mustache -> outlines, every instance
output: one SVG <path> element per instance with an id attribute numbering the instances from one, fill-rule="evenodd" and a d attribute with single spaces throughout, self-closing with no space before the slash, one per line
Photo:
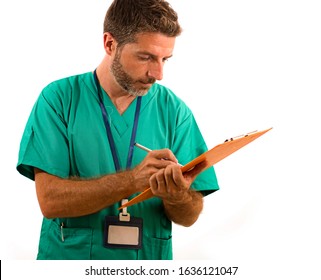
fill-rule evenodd
<path id="1" fill-rule="evenodd" d="M 148 84 L 152 84 L 156 82 L 156 79 L 154 78 L 149 78 L 145 80 L 140 80 L 141 83 Z"/>

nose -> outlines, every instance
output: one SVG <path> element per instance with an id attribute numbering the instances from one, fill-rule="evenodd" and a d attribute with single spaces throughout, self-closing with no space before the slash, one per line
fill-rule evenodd
<path id="1" fill-rule="evenodd" d="M 148 72 L 148 76 L 157 80 L 162 80 L 163 78 L 163 68 L 164 64 L 161 62 L 154 62 L 150 67 Z"/>

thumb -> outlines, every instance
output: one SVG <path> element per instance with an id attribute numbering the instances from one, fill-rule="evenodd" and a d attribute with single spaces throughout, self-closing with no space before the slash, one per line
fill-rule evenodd
<path id="1" fill-rule="evenodd" d="M 193 181 L 194 181 L 197 176 L 203 171 L 204 171 L 207 165 L 207 160 L 203 161 L 194 166 L 195 167 L 187 171 L 183 174 L 185 178 L 190 180 Z"/>

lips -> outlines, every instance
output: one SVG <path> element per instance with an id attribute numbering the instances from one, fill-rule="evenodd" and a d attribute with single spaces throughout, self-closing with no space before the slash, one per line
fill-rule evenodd
<path id="1" fill-rule="evenodd" d="M 146 85 L 151 85 L 155 83 L 156 81 L 156 80 L 152 78 L 147 80 L 143 81 L 145 80 L 140 80 L 139 82 Z"/>
<path id="2" fill-rule="evenodd" d="M 152 83 L 148 83 L 142 82 L 140 83 L 146 86 L 152 86 L 154 84 Z"/>

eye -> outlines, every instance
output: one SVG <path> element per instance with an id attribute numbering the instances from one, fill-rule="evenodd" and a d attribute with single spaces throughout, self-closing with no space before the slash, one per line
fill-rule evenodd
<path id="1" fill-rule="evenodd" d="M 138 56 L 139 60 L 144 61 L 148 61 L 152 58 L 150 56 L 146 55 L 142 55 Z"/>

